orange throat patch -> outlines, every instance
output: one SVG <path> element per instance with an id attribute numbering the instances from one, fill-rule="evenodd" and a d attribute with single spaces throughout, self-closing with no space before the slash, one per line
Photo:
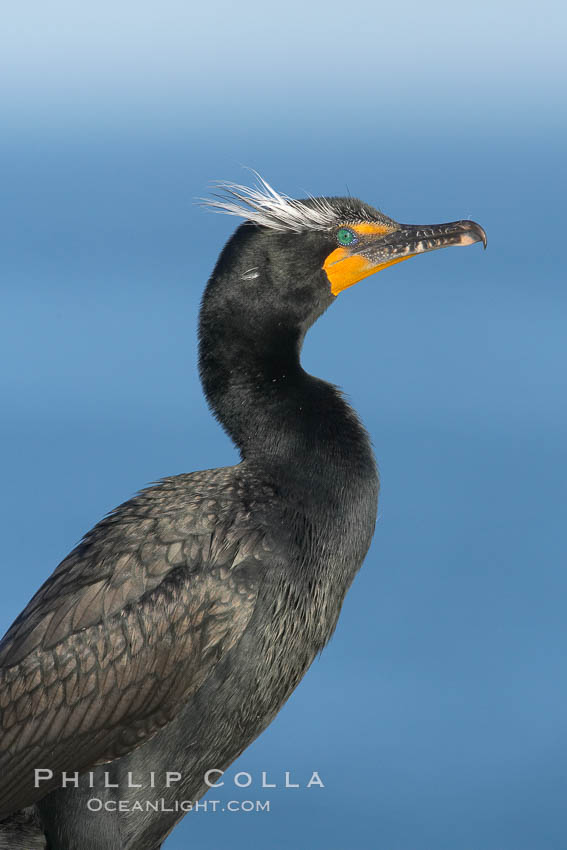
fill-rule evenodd
<path id="1" fill-rule="evenodd" d="M 382 263 L 374 264 L 360 254 L 353 254 L 346 248 L 339 247 L 328 255 L 323 266 L 331 285 L 331 293 L 336 296 L 345 289 L 355 284 L 364 278 L 395 264 L 410 258 L 414 253 Z"/>

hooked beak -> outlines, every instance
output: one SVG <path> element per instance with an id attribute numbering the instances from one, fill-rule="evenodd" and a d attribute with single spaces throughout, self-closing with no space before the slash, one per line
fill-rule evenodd
<path id="1" fill-rule="evenodd" d="M 358 253 L 380 263 L 403 258 L 449 246 L 468 246 L 480 241 L 486 249 L 487 239 L 484 229 L 477 222 L 466 220 L 428 226 L 399 224 L 399 228 L 381 238 L 374 243 L 362 248 Z"/>
<path id="2" fill-rule="evenodd" d="M 351 228 L 358 237 L 357 243 L 348 248 L 341 247 L 332 252 L 327 258 L 323 267 L 331 283 L 331 290 L 334 295 L 364 278 L 387 267 L 419 254 L 451 246 L 468 246 L 480 241 L 486 249 L 487 239 L 484 229 L 476 222 L 467 220 L 433 225 L 413 225 L 399 224 L 390 220 L 392 224 L 359 227 L 355 225 Z"/>

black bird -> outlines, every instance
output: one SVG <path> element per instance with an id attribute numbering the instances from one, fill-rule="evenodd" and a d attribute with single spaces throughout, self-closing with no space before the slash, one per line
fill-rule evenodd
<path id="1" fill-rule="evenodd" d="M 483 229 L 471 220 L 431 226 L 401 225 L 353 197 L 290 200 L 261 180 L 253 190 L 229 183 L 209 205 L 245 219 L 225 246 L 205 290 L 200 316 L 200 374 L 209 406 L 241 452 L 239 465 L 169 477 L 141 492 L 97 524 L 45 582 L 0 643 L 0 847 L 61 850 L 157 850 L 184 812 L 146 810 L 147 800 L 164 799 L 163 808 L 174 809 L 176 800 L 196 800 L 207 792 L 206 771 L 225 769 L 270 723 L 332 634 L 346 593 L 367 552 L 374 531 L 379 483 L 368 435 L 337 388 L 304 372 L 299 359 L 306 331 L 344 289 L 376 271 L 414 255 L 446 246 L 487 242 Z M 86 802 L 95 796 L 107 806 L 92 812 Z M 111 811 L 119 799 L 129 799 L 130 811 Z M 166 771 L 181 773 L 181 779 L 166 787 Z M 128 772 L 146 787 L 128 788 Z"/>

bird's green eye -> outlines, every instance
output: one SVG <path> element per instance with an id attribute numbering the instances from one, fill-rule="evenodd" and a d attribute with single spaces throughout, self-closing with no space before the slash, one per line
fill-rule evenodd
<path id="1" fill-rule="evenodd" d="M 337 236 L 337 240 L 341 246 L 349 246 L 353 244 L 358 240 L 355 234 L 350 228 L 343 227 L 338 230 Z"/>

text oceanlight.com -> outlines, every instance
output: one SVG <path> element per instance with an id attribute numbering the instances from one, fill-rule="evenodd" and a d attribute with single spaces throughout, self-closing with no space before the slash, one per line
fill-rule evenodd
<path id="1" fill-rule="evenodd" d="M 208 813 L 213 812 L 270 812 L 270 800 L 246 800 L 240 801 L 236 800 L 224 801 L 207 799 L 194 801 L 188 800 L 168 802 L 162 798 L 158 800 L 133 801 L 127 800 L 104 800 L 95 797 L 87 800 L 87 808 L 92 812 L 177 812 L 181 813 L 196 812 Z"/>

